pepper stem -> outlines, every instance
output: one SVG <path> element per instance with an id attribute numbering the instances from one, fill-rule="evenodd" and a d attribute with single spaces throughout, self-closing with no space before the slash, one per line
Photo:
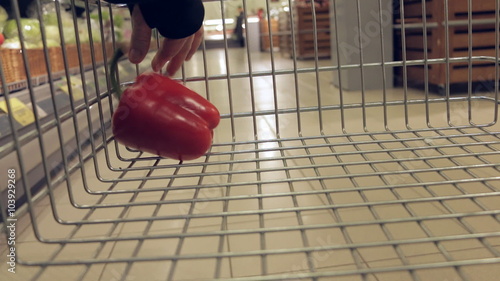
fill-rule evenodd
<path id="1" fill-rule="evenodd" d="M 124 52 L 121 48 L 117 48 L 110 62 L 110 71 L 111 75 L 110 77 L 112 86 L 117 97 L 119 101 L 120 100 L 122 95 L 122 91 L 119 83 L 118 82 L 118 62 L 120 58 L 124 56 Z"/>

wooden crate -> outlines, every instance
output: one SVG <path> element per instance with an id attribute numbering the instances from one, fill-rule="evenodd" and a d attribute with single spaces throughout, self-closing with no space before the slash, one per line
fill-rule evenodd
<path id="1" fill-rule="evenodd" d="M 318 7 L 314 8 L 316 24 L 316 34 L 314 31 L 314 16 L 312 7 L 296 7 L 297 31 L 297 45 L 298 49 L 297 52 L 299 58 L 309 58 L 315 56 L 315 41 L 316 39 L 317 53 L 319 57 L 330 57 L 330 23 L 329 6 L 324 7 Z"/>
<path id="2" fill-rule="evenodd" d="M 484 82 L 495 80 L 495 59 L 497 42 L 495 22 L 495 0 L 472 0 L 472 9 L 469 13 L 468 0 L 454 0 L 448 9 L 448 19 L 447 21 L 444 1 L 438 0 L 426 1 L 426 15 L 427 31 L 426 36 L 428 45 L 424 46 L 424 31 L 422 21 L 422 0 L 406 0 L 404 4 L 404 19 L 400 18 L 396 22 L 401 25 L 404 20 L 405 28 L 406 60 L 423 60 L 427 54 L 427 59 L 443 59 L 448 57 L 452 59 L 466 58 L 470 60 L 463 62 L 457 62 L 430 64 L 426 66 L 423 62 L 419 62 L 415 65 L 407 67 L 407 79 L 410 84 L 423 84 L 426 80 L 425 70 L 428 66 L 428 82 L 442 88 L 448 83 L 457 84 L 469 82 Z M 401 29 L 397 29 L 395 35 L 396 48 L 395 58 L 399 60 L 403 59 L 402 34 Z M 400 67 L 396 72 L 396 77 L 402 80 L 403 71 Z M 469 32 L 468 19 L 470 13 L 472 17 L 472 28 Z M 408 28 L 412 25 L 419 28 Z"/>
<path id="3" fill-rule="evenodd" d="M 18 81 L 26 80 L 26 73 L 23 55 L 22 51 L 19 49 L 0 49 L 1 64 L 6 83 L 10 83 Z M 46 74 L 45 57 L 42 49 L 28 49 L 26 53 L 28 61 L 27 65 L 28 65 L 30 71 L 30 75 L 34 77 Z M 0 86 L 2 83 L 0 79 Z"/>
<path id="4" fill-rule="evenodd" d="M 291 56 L 293 46 L 291 38 L 291 17 L 289 11 L 282 11 L 279 13 L 278 24 L 280 37 L 279 35 L 280 43 L 280 51 L 284 56 L 288 55 Z"/>
<path id="5" fill-rule="evenodd" d="M 24 62 L 24 57 L 21 49 L 10 49 L 0 48 L 1 65 L 6 82 L 8 86 L 9 90 L 16 90 L 21 89 L 26 85 L 27 77 Z M 42 83 L 47 81 L 47 74 L 46 57 L 44 49 L 40 48 L 38 49 L 30 49 L 26 50 L 27 54 L 27 59 L 30 72 L 30 78 L 36 82 Z M 57 78 L 63 75 L 65 68 L 62 49 L 61 47 L 50 47 L 48 50 L 48 57 L 53 78 Z M 72 73 L 79 70 L 80 62 L 77 45 L 69 44 L 66 47 L 66 55 L 69 69 L 72 70 Z M 82 43 L 80 49 L 84 70 L 92 66 L 91 47 L 89 43 Z M 99 43 L 94 43 L 94 61 L 99 65 L 103 63 L 104 59 L 104 51 L 103 44 Z M 112 43 L 109 42 L 104 44 L 107 58 L 111 58 L 113 50 Z M 14 84 L 23 84 L 23 86 Z M 0 80 L 0 85 L 3 83 Z"/>
<path id="6" fill-rule="evenodd" d="M 261 19 L 260 22 L 260 34 L 261 50 L 264 51 L 269 51 L 271 48 L 271 38 L 269 30 L 269 22 L 265 19 Z M 278 34 L 279 30 L 279 23 L 277 19 L 272 18 L 270 22 L 271 22 L 271 30 L 273 34 L 272 38 L 273 48 L 279 48 L 280 46 L 280 38 Z"/>
<path id="7" fill-rule="evenodd" d="M 317 56 L 323 58 L 330 57 L 330 44 L 330 22 L 329 7 L 327 6 L 315 7 L 315 17 L 313 14 L 313 9 L 310 5 L 306 6 L 302 5 L 293 7 L 293 14 L 295 39 L 296 54 L 297 58 L 301 59 L 314 58 L 316 55 L 315 48 L 317 48 Z M 291 24 L 289 19 L 292 18 L 289 13 L 280 14 L 280 28 L 282 53 L 287 54 L 291 56 L 293 53 L 293 43 L 291 39 Z M 316 23 L 313 22 L 315 18 Z"/>

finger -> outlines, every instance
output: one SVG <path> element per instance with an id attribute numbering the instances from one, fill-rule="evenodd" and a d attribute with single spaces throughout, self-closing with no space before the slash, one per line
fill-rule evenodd
<path id="1" fill-rule="evenodd" d="M 130 42 L 131 42 L 129 53 L 129 59 L 131 62 L 136 64 L 141 62 L 144 58 L 149 50 L 151 38 L 151 28 L 147 25 L 145 21 L 138 5 L 135 5 L 132 14 L 132 33 Z"/>
<path id="2" fill-rule="evenodd" d="M 186 39 L 171 39 L 165 38 L 162 43 L 162 47 L 158 51 L 153 59 L 151 64 L 154 71 L 158 71 L 169 61 L 181 51 L 184 46 Z"/>
<path id="3" fill-rule="evenodd" d="M 204 30 L 202 26 L 194 35 L 194 38 L 189 52 L 187 55 L 186 60 L 190 60 L 192 57 L 196 52 L 201 44 L 203 40 Z"/>
<path id="4" fill-rule="evenodd" d="M 194 39 L 194 37 L 193 36 L 186 38 L 186 40 L 184 46 L 179 52 L 179 53 L 172 58 L 169 63 L 167 67 L 167 73 L 169 76 L 173 76 L 179 70 L 186 59 L 190 50 L 190 45 L 191 47 Z"/>

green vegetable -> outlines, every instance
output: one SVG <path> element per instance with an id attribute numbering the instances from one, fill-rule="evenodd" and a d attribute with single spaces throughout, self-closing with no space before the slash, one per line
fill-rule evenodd
<path id="1" fill-rule="evenodd" d="M 60 34 L 59 29 L 57 26 L 51 25 L 47 25 L 49 26 L 45 26 L 45 30 L 46 38 L 47 41 L 53 41 L 59 43 L 60 43 Z"/>
<path id="2" fill-rule="evenodd" d="M 102 10 L 101 12 L 102 20 L 105 21 L 109 21 L 110 17 L 110 15 L 108 11 L 106 11 Z M 90 18 L 94 20 L 99 21 L 99 16 L 98 11 L 95 11 L 90 14 Z"/>
<path id="3" fill-rule="evenodd" d="M 7 38 L 9 39 L 5 39 L 4 43 L 2 44 L 2 48 L 11 49 L 21 49 L 21 46 L 19 38 Z"/>
<path id="4" fill-rule="evenodd" d="M 93 42 L 101 42 L 101 29 L 98 21 L 97 21 L 90 19 L 90 23 L 92 28 L 92 36 Z"/>
<path id="5" fill-rule="evenodd" d="M 60 42 L 59 19 L 54 8 L 50 6 L 45 6 L 44 8 L 43 21 L 46 28 L 47 40 L 51 40 L 55 41 Z M 64 36 L 64 40 L 66 44 L 76 44 L 76 38 L 74 28 L 74 22 L 71 14 L 67 12 L 62 12 L 60 15 L 60 19 L 63 31 Z"/>
<path id="6" fill-rule="evenodd" d="M 73 24 L 69 26 L 64 26 L 63 29 L 64 36 L 64 40 L 66 44 L 75 44 L 76 42 L 76 37 Z"/>
<path id="7" fill-rule="evenodd" d="M 21 49 L 21 44 L 19 38 L 9 38 L 5 40 L 1 47 L 3 48 L 10 49 Z M 25 47 L 28 49 L 42 48 L 43 46 L 40 40 L 39 42 L 35 43 L 29 42 L 25 42 Z"/>
<path id="8" fill-rule="evenodd" d="M 40 25 L 38 19 L 33 19 L 23 18 L 20 19 L 21 27 L 25 41 L 31 43 L 39 43 L 41 40 Z M 4 34 L 6 38 L 14 38 L 19 37 L 18 29 L 17 27 L 17 23 L 15 19 L 12 19 L 7 21 L 4 27 Z"/>
<path id="9" fill-rule="evenodd" d="M 0 7 L 0 22 L 2 23 L 6 22 L 8 18 L 8 14 L 5 9 L 1 6 Z"/>
<path id="10" fill-rule="evenodd" d="M 55 13 L 45 13 L 47 14 L 43 14 L 43 21 L 46 26 L 48 25 L 52 25 L 57 26 L 58 24 L 57 14 Z"/>
<path id="11" fill-rule="evenodd" d="M 7 21 L 8 17 L 8 15 L 5 9 L 1 6 L 0 7 L 0 34 L 2 31 L 4 26 L 6 21 Z"/>
<path id="12" fill-rule="evenodd" d="M 79 19 L 78 24 L 79 38 L 81 42 L 88 42 L 90 41 L 89 37 L 89 28 L 87 24 L 87 20 L 83 19 Z M 92 36 L 93 42 L 101 42 L 101 36 L 100 27 L 98 22 L 92 19 L 88 19 L 90 20 L 90 27 L 92 32 Z"/>
<path id="13" fill-rule="evenodd" d="M 79 38 L 80 42 L 84 42 L 85 43 L 90 41 L 89 38 L 88 26 L 87 25 L 86 20 L 82 19 L 79 19 L 78 22 L 78 28 Z"/>
<path id="14" fill-rule="evenodd" d="M 43 15 L 43 20 L 45 25 L 53 25 L 57 26 L 58 24 L 58 18 L 55 10 L 50 12 L 45 12 Z M 60 16 L 62 25 L 64 26 L 68 26 L 73 25 L 73 21 L 72 16 L 71 14 L 67 12 L 63 12 Z"/>
<path id="15" fill-rule="evenodd" d="M 115 27 L 122 28 L 124 23 L 124 19 L 123 16 L 122 16 L 118 14 L 115 15 L 114 15 L 113 19 L 114 25 Z"/>
<path id="16" fill-rule="evenodd" d="M 64 25 L 63 28 L 64 40 L 66 44 L 75 44 L 76 42 L 76 38 L 73 24 L 72 21 L 70 25 Z M 48 40 L 55 41 L 59 43 L 60 43 L 60 35 L 59 26 L 49 25 L 45 26 L 47 42 Z"/>
<path id="17" fill-rule="evenodd" d="M 60 41 L 58 40 L 47 39 L 46 42 L 48 48 L 53 47 L 59 47 L 60 45 Z M 40 47 L 44 47 L 42 46 L 44 45 L 40 46 Z"/>
<path id="18" fill-rule="evenodd" d="M 121 42 L 124 41 L 124 37 L 123 32 L 120 28 L 116 28 L 114 29 L 115 35 L 115 39 L 117 42 Z"/>

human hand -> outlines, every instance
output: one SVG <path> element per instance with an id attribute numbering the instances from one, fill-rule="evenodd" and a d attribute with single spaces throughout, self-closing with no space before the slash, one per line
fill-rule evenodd
<path id="1" fill-rule="evenodd" d="M 180 39 L 174 39 L 164 38 L 156 54 L 151 63 L 152 69 L 157 72 L 167 63 L 167 74 L 172 76 L 179 70 L 183 63 L 185 61 L 189 60 L 195 53 L 202 42 L 204 30 L 203 31 L 203 25 L 197 32 L 190 36 Z M 141 62 L 145 57 L 149 50 L 152 31 L 145 21 L 138 5 L 135 5 L 132 13 L 132 33 L 129 54 L 129 59 L 131 62 L 136 64 Z"/>

